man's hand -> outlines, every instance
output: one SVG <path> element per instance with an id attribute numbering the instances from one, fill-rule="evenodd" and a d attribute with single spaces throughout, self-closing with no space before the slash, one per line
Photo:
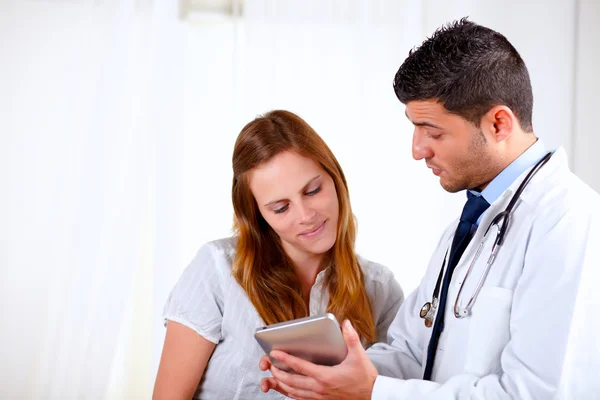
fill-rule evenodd
<path id="1" fill-rule="evenodd" d="M 286 373 L 272 365 L 266 356 L 260 359 L 259 366 L 263 371 L 269 368 L 274 378 L 263 378 L 260 389 L 264 392 L 273 389 L 289 397 L 301 400 L 307 399 L 370 399 L 375 380 L 378 374 L 376 369 L 369 359 L 361 344 L 359 337 L 350 322 L 346 320 L 342 325 L 342 331 L 348 350 L 348 355 L 342 363 L 333 367 L 319 366 L 280 351 L 272 351 L 270 356 L 284 363 L 298 373 L 298 375 Z"/>
<path id="2" fill-rule="evenodd" d="M 266 393 L 270 390 L 275 390 L 287 397 L 291 396 L 279 386 L 277 380 L 271 377 L 272 378 L 262 378 L 260 387 L 262 391 Z M 268 356 L 263 356 L 259 362 L 259 366 L 262 371 L 265 371 L 271 368 L 272 366 L 271 362 Z"/>

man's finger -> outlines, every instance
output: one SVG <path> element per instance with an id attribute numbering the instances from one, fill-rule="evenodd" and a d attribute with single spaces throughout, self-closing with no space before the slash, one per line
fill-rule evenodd
<path id="1" fill-rule="evenodd" d="M 285 390 L 290 387 L 295 389 L 308 390 L 315 390 L 318 386 L 318 385 L 314 378 L 308 376 L 304 376 L 296 374 L 292 374 L 281 370 L 274 366 L 272 366 L 271 371 L 272 375 L 280 386 L 284 384 L 288 387 Z"/>
<path id="2" fill-rule="evenodd" d="M 277 350 L 275 350 L 270 353 L 270 356 L 282 362 L 294 370 L 298 374 L 307 376 L 315 378 L 325 373 L 327 369 L 325 367 L 314 364 L 307 361 L 299 358 Z"/>
<path id="3" fill-rule="evenodd" d="M 359 349 L 363 349 L 363 347 L 358 334 L 354 328 L 349 320 L 345 320 L 342 324 L 342 331 L 344 339 L 349 351 Z"/>
<path id="4" fill-rule="evenodd" d="M 300 389 L 291 387 L 282 382 L 279 382 L 280 387 L 288 393 L 287 396 L 298 400 L 311 399 L 309 400 L 317 399 L 322 398 L 317 394 L 311 391 L 307 391 Z"/>
<path id="5" fill-rule="evenodd" d="M 266 356 L 262 356 L 259 362 L 259 366 L 260 370 L 265 371 L 271 368 L 271 361 L 268 356 L 264 355 Z"/>
<path id="6" fill-rule="evenodd" d="M 372 364 L 361 342 L 360 338 L 358 334 L 352 325 L 349 320 L 345 320 L 342 324 L 342 331 L 346 345 L 348 348 L 348 355 L 345 360 L 342 364 L 349 362 L 355 362 L 358 360 L 362 360 Z"/>
<path id="7" fill-rule="evenodd" d="M 261 390 L 265 393 L 269 391 L 270 390 L 274 390 L 284 395 L 289 397 L 287 392 L 283 389 L 280 386 L 276 379 L 272 378 L 262 378 L 260 386 Z"/>

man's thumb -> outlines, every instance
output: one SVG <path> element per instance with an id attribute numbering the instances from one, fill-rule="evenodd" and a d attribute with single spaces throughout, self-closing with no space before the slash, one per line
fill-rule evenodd
<path id="1" fill-rule="evenodd" d="M 362 345 L 360 341 L 360 337 L 354 328 L 349 320 L 345 320 L 342 325 L 342 331 L 344 339 L 349 351 L 350 352 L 358 347 L 362 349 Z"/>

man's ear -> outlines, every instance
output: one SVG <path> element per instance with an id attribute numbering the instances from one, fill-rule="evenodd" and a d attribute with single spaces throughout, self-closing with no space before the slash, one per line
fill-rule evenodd
<path id="1" fill-rule="evenodd" d="M 482 117 L 480 127 L 483 132 L 487 135 L 495 138 L 497 143 L 505 140 L 513 134 L 514 129 L 519 125 L 515 115 L 509 107 L 503 105 L 499 105 L 492 108 Z"/>

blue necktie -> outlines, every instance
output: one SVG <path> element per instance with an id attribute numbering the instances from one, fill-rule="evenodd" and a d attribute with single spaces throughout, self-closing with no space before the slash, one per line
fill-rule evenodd
<path id="1" fill-rule="evenodd" d="M 465 250 L 471 239 L 471 232 L 478 219 L 485 210 L 489 207 L 489 203 L 482 197 L 473 195 L 471 192 L 467 192 L 468 199 L 463 209 L 458 226 L 455 232 L 448 262 L 448 266 L 444 277 L 439 300 L 439 306 L 428 348 L 426 365 L 423 380 L 430 380 L 440 335 L 444 329 L 444 312 L 446 304 L 447 294 L 453 271 Z"/>

